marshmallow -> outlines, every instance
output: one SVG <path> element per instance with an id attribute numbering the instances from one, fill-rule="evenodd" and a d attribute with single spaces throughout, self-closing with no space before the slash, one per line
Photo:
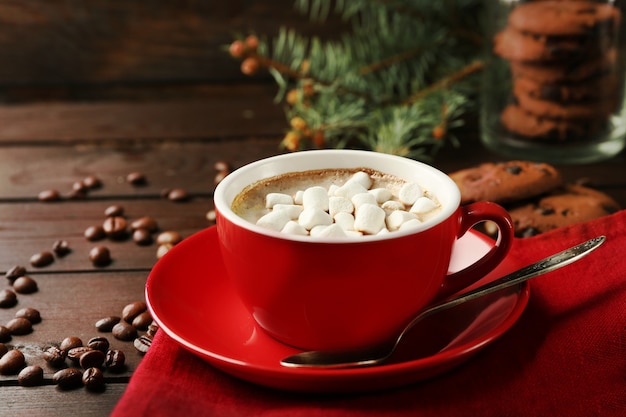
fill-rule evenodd
<path id="1" fill-rule="evenodd" d="M 372 186 L 372 181 L 370 177 L 366 172 L 360 171 L 354 174 L 346 183 L 355 183 L 360 184 L 363 188 L 368 189 Z"/>
<path id="2" fill-rule="evenodd" d="M 354 229 L 354 221 L 355 221 L 354 217 L 351 213 L 343 212 L 339 212 L 334 216 L 334 220 L 335 224 L 339 225 L 343 230 L 348 230 L 353 231 Z"/>
<path id="3" fill-rule="evenodd" d="M 263 216 L 258 220 L 256 224 L 262 227 L 272 230 L 277 231 L 281 231 L 286 224 L 291 220 L 289 216 L 286 212 L 282 211 L 271 211 Z"/>
<path id="4" fill-rule="evenodd" d="M 337 196 L 344 197 L 350 199 L 355 195 L 361 193 L 366 193 L 368 190 L 360 184 L 356 182 L 347 182 L 336 190 L 334 195 Z"/>
<path id="5" fill-rule="evenodd" d="M 351 213 L 354 211 L 354 207 L 351 201 L 344 197 L 336 197 L 334 196 L 329 198 L 329 214 L 334 218 L 337 213 L 343 212 L 347 213 Z"/>
<path id="6" fill-rule="evenodd" d="M 334 238 L 339 237 L 346 237 L 347 235 L 345 231 L 339 226 L 335 224 L 329 225 L 319 225 L 314 227 L 311 231 L 311 236 L 316 237 L 330 237 Z"/>
<path id="7" fill-rule="evenodd" d="M 279 193 L 270 193 L 266 195 L 266 208 L 272 209 L 276 204 L 294 204 L 292 197 L 290 195 Z"/>
<path id="8" fill-rule="evenodd" d="M 394 211 L 386 217 L 386 225 L 388 229 L 392 231 L 398 229 L 406 222 L 410 220 L 418 219 L 417 215 L 413 213 L 408 212 L 399 210 Z"/>
<path id="9" fill-rule="evenodd" d="M 417 199 L 423 196 L 423 192 L 420 186 L 416 183 L 408 182 L 403 185 L 400 190 L 398 196 L 400 201 L 406 205 L 410 205 L 414 204 Z"/>
<path id="10" fill-rule="evenodd" d="M 429 212 L 438 207 L 434 201 L 427 197 L 419 197 L 415 202 L 409 211 L 413 213 L 420 214 L 424 214 Z"/>
<path id="11" fill-rule="evenodd" d="M 298 223 L 304 227 L 309 230 L 318 225 L 330 225 L 333 221 L 329 214 L 324 211 L 320 209 L 312 208 L 305 208 L 302 212 L 298 218 Z"/>
<path id="12" fill-rule="evenodd" d="M 294 198 L 294 204 L 301 205 L 303 204 L 303 197 L 304 191 L 302 190 L 297 190 L 295 194 L 293 200 Z"/>
<path id="13" fill-rule="evenodd" d="M 356 213 L 354 226 L 355 230 L 370 234 L 375 234 L 383 228 L 385 223 L 385 211 L 377 205 L 371 204 L 363 204 Z"/>
<path id="14" fill-rule="evenodd" d="M 389 200 L 389 201 L 384 202 L 381 206 L 385 211 L 390 212 L 397 210 L 404 210 L 405 208 L 404 204 L 398 201 L 393 200 Z"/>
<path id="15" fill-rule="evenodd" d="M 392 193 L 389 189 L 383 188 L 375 188 L 377 189 L 372 189 L 368 191 L 370 194 L 374 195 L 375 199 L 378 204 L 382 204 L 386 202 L 391 199 L 392 195 Z"/>
<path id="16" fill-rule="evenodd" d="M 327 191 L 324 187 L 319 186 L 316 186 L 305 189 L 303 195 L 302 204 L 306 210 L 312 208 L 319 209 L 325 211 L 329 209 L 328 205 L 329 203 L 329 199 Z"/>
<path id="17" fill-rule="evenodd" d="M 417 227 L 421 225 L 423 223 L 417 219 L 411 219 L 404 223 L 400 226 L 399 230 L 405 230 Z"/>
<path id="18" fill-rule="evenodd" d="M 351 201 L 354 205 L 355 211 L 358 211 L 359 207 L 363 205 L 364 204 L 371 204 L 376 205 L 377 203 L 375 196 L 367 192 L 366 193 L 362 193 L 356 194 L 351 198 Z"/>
<path id="19" fill-rule="evenodd" d="M 297 219 L 300 214 L 303 210 L 303 206 L 299 205 L 291 204 L 275 204 L 273 207 L 273 211 L 283 211 L 287 213 L 287 214 L 292 220 Z"/>
<path id="20" fill-rule="evenodd" d="M 282 228 L 281 232 L 286 233 L 298 235 L 308 235 L 308 233 L 306 229 L 301 225 L 295 221 L 291 220 L 292 221 L 287 222 L 285 226 Z"/>
<path id="21" fill-rule="evenodd" d="M 330 185 L 328 191 L 328 196 L 334 196 L 336 191 L 340 188 L 339 187 L 338 185 L 333 183 L 333 184 Z"/>

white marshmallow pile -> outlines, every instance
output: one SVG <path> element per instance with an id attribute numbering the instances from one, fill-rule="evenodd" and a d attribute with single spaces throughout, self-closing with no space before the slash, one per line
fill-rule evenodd
<path id="1" fill-rule="evenodd" d="M 411 182 L 404 183 L 400 188 L 397 197 L 387 188 L 371 188 L 373 183 L 368 173 L 359 170 L 342 185 L 333 184 L 327 189 L 320 186 L 314 186 L 298 191 L 293 195 L 278 193 L 268 193 L 265 198 L 265 205 L 269 212 L 261 217 L 256 224 L 265 228 L 286 233 L 322 237 L 344 237 L 382 234 L 418 226 L 423 222 L 426 215 L 439 207 L 438 203 L 428 196 L 418 184 Z"/>

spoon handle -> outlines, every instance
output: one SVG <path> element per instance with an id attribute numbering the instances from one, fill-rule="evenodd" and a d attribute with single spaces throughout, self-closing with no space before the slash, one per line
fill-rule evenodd
<path id="1" fill-rule="evenodd" d="M 597 248 L 606 240 L 606 236 L 599 236 L 580 244 L 543 259 L 498 279 L 494 281 L 462 294 L 442 303 L 427 309 L 420 314 L 420 318 L 452 307 L 525 281 L 535 277 L 565 266 L 576 261 Z"/>

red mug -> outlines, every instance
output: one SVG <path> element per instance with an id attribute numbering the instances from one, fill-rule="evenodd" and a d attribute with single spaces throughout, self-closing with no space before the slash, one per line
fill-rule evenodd
<path id="1" fill-rule="evenodd" d="M 245 166 L 229 174 L 217 187 L 214 194 L 220 250 L 228 275 L 233 281 L 243 303 L 261 328 L 279 341 L 303 349 L 352 349 L 375 344 L 393 337 L 416 313 L 434 301 L 451 295 L 473 284 L 496 267 L 508 253 L 513 239 L 513 227 L 509 214 L 500 206 L 491 202 L 479 202 L 460 207 L 460 193 L 455 183 L 444 173 L 424 163 L 401 157 L 369 151 L 345 150 L 318 150 L 297 152 L 264 159 Z M 338 168 L 354 169 L 364 167 L 374 169 L 420 185 L 436 196 L 442 208 L 436 217 L 416 228 L 395 231 L 382 235 L 369 235 L 339 239 L 293 235 L 264 228 L 241 218 L 231 208 L 234 199 L 243 189 L 260 180 L 292 172 Z M 494 247 L 484 256 L 463 270 L 453 273 L 448 272 L 454 243 L 473 226 L 483 221 L 492 221 L 499 227 L 499 235 Z"/>

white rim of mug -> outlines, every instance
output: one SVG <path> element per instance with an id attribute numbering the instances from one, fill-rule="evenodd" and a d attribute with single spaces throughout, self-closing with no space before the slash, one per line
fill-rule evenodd
<path id="1" fill-rule="evenodd" d="M 291 241 L 340 244 L 388 240 L 410 235 L 424 231 L 440 223 L 451 216 L 460 206 L 460 191 L 452 179 L 440 170 L 422 162 L 399 156 L 372 151 L 352 150 L 335 150 L 307 150 L 265 158 L 245 165 L 235 170 L 225 177 L 216 187 L 214 193 L 214 207 L 222 216 L 235 225 L 253 232 L 275 238 Z M 387 234 L 336 238 L 304 236 L 275 231 L 261 227 L 244 219 L 232 211 L 231 206 L 233 200 L 245 187 L 258 181 L 286 173 L 329 168 L 350 169 L 366 167 L 396 176 L 408 181 L 414 181 L 421 185 L 428 183 L 425 187 L 435 195 L 440 202 L 442 211 L 437 217 L 426 222 L 421 226 L 402 231 L 393 231 Z M 398 174 L 400 165 L 416 168 L 427 174 L 428 178 L 406 178 L 406 175 Z M 354 157 L 371 159 L 369 163 L 355 163 L 351 161 Z M 277 170 L 276 165 L 282 165 L 286 163 L 292 164 L 291 168 Z M 433 191 L 432 182 L 438 183 L 434 188 L 445 187 L 445 194 L 437 190 Z M 371 161 L 384 162 L 392 165 L 379 166 Z M 253 180 L 241 180 L 254 173 Z M 333 158 L 336 162 L 328 163 L 323 160 Z M 306 160 L 306 165 L 297 164 Z"/>

